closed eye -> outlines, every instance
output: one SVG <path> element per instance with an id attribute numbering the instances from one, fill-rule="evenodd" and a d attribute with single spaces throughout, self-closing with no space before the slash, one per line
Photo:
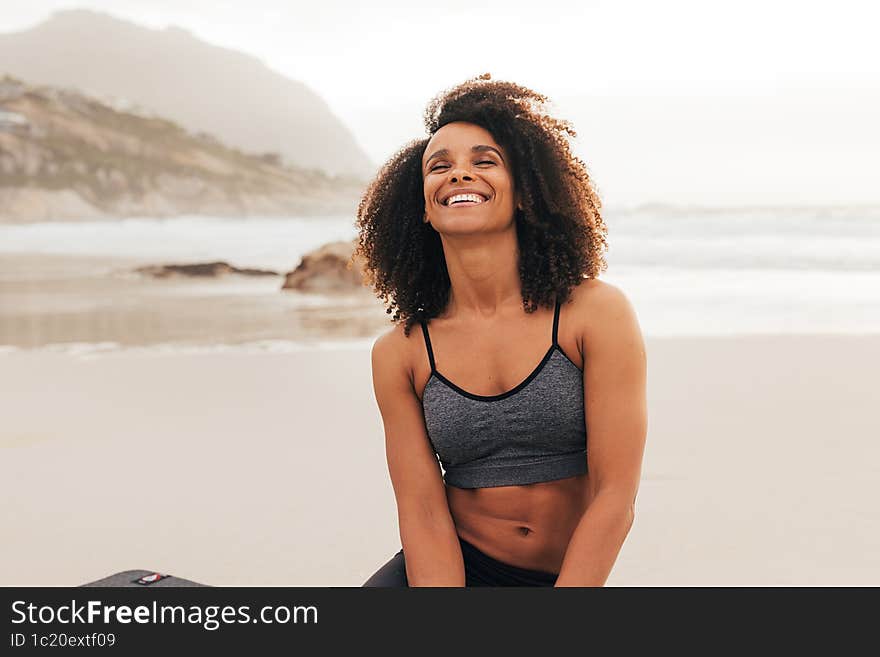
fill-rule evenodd
<path id="1" fill-rule="evenodd" d="M 446 167 L 449 165 L 441 164 L 437 164 L 430 169 L 430 171 L 433 171 L 440 167 Z M 475 164 L 490 164 L 494 165 L 496 163 L 492 161 L 479 161 Z"/>

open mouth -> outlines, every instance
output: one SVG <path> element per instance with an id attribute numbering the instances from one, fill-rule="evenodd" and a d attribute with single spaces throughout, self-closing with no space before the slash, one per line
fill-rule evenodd
<path id="1" fill-rule="evenodd" d="M 443 202 L 443 205 L 450 207 L 462 207 L 479 205 L 487 201 L 489 199 L 481 194 L 469 193 L 457 194 L 451 196 Z"/>

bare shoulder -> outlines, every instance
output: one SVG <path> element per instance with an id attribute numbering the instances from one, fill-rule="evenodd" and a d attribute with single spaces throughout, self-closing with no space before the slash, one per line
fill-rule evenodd
<path id="1" fill-rule="evenodd" d="M 582 353 L 589 353 L 591 346 L 607 344 L 610 338 L 626 336 L 631 340 L 639 343 L 643 341 L 636 311 L 628 296 L 620 287 L 599 279 L 586 279 L 572 290 L 570 315 L 577 328 Z"/>
<path id="2" fill-rule="evenodd" d="M 586 279 L 579 285 L 572 290 L 573 306 L 579 310 L 573 311 L 579 314 L 591 314 L 609 312 L 616 313 L 628 307 L 632 309 L 632 304 L 622 289 L 608 282 L 596 278 Z"/>
<path id="3" fill-rule="evenodd" d="M 404 325 L 400 323 L 390 327 L 379 335 L 374 342 L 371 354 L 375 377 L 377 368 L 385 372 L 385 376 L 404 377 L 412 384 L 413 379 L 412 358 L 413 343 L 417 326 L 411 328 L 409 336 L 404 335 Z"/>

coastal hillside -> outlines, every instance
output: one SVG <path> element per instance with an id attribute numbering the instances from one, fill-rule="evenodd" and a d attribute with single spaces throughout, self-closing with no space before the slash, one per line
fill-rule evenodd
<path id="1" fill-rule="evenodd" d="M 277 73 L 253 56 L 204 42 L 188 31 L 175 27 L 152 29 L 99 12 L 77 9 L 58 11 L 30 29 L 13 33 L 0 33 L 0 75 L 5 74 L 36 84 L 78 89 L 96 98 L 122 98 L 175 122 L 191 132 L 204 131 L 245 152 L 277 151 L 285 163 L 295 166 L 321 169 L 332 175 L 370 176 L 376 168 L 350 131 L 318 94 L 301 82 Z"/>
<path id="2" fill-rule="evenodd" d="M 192 133 L 170 120 L 115 107 L 73 90 L 32 86 L 8 76 L 0 79 L 0 222 L 17 222 L 111 218 L 135 216 L 168 217 L 183 214 L 204 214 L 216 216 L 286 216 L 354 213 L 364 182 L 351 177 L 332 177 L 319 170 L 285 166 L 277 152 L 249 154 L 225 145 L 207 133 Z"/>

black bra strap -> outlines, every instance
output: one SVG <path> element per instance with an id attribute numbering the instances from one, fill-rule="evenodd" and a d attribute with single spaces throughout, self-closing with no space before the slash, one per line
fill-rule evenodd
<path id="1" fill-rule="evenodd" d="M 420 321 L 428 354 L 432 373 L 436 372 L 435 366 L 435 362 L 427 326 L 426 322 L 424 320 Z"/>
<path id="2" fill-rule="evenodd" d="M 558 298 L 557 298 L 555 306 L 553 327 L 552 336 L 552 346 L 558 346 L 558 329 L 560 310 L 560 304 Z"/>

